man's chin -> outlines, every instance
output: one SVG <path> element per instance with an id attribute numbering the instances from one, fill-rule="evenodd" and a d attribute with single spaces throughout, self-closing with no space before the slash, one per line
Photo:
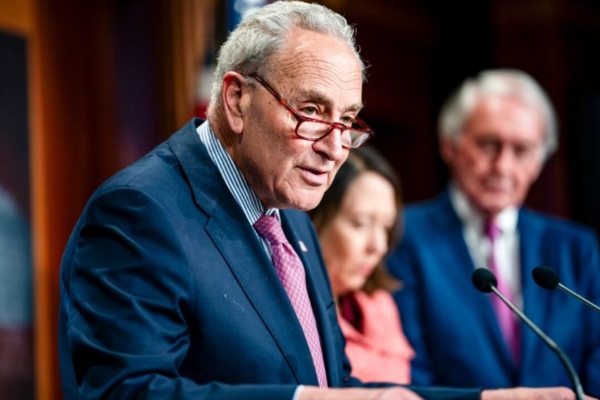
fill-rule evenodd
<path id="1" fill-rule="evenodd" d="M 315 193 L 311 192 L 304 195 L 301 195 L 302 192 L 298 192 L 295 196 L 287 199 L 284 203 L 287 206 L 280 206 L 279 208 L 297 209 L 303 211 L 308 211 L 313 209 L 318 206 L 323 196 L 324 192 Z"/>
<path id="2" fill-rule="evenodd" d="M 481 206 L 480 207 L 484 214 L 485 215 L 489 217 L 494 217 L 504 210 L 505 209 L 511 206 L 511 202 L 505 201 L 507 202 L 490 202 L 486 203 Z"/>
<path id="3" fill-rule="evenodd" d="M 290 208 L 292 208 L 297 209 L 303 211 L 309 211 L 315 208 L 319 205 L 320 201 L 320 199 L 317 201 L 315 201 L 298 203 L 298 205 Z"/>

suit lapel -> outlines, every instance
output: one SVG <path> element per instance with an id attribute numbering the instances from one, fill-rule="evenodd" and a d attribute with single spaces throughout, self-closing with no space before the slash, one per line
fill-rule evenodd
<path id="1" fill-rule="evenodd" d="M 544 228 L 536 222 L 526 210 L 520 209 L 518 225 L 520 248 L 521 280 L 524 312 L 543 332 L 548 332 L 546 315 L 552 315 L 552 302 L 542 298 L 548 295 L 534 283 L 532 276 L 532 271 L 536 266 L 545 265 L 547 261 L 544 240 Z M 537 361 L 535 355 L 539 353 L 539 346 L 545 346 L 541 339 L 525 324 L 521 322 L 522 342 L 522 348 L 527 350 L 522 353 L 522 366 L 521 371 L 527 371 L 534 368 Z"/>
<path id="2" fill-rule="evenodd" d="M 440 225 L 440 238 L 451 238 L 449 243 L 450 247 L 447 253 L 442 255 L 439 263 L 457 262 L 456 269 L 458 273 L 452 275 L 455 279 L 450 283 L 456 291 L 460 293 L 460 297 L 466 299 L 465 307 L 474 307 L 476 311 L 475 323 L 482 324 L 480 328 L 472 328 L 483 330 L 482 334 L 487 337 L 495 350 L 496 356 L 506 367 L 507 371 L 514 369 L 513 361 L 507 345 L 502 335 L 500 328 L 492 303 L 492 294 L 485 294 L 480 292 L 472 286 L 471 276 L 476 267 L 474 263 L 464 237 L 462 223 L 455 211 L 449 197 L 447 190 L 441 199 L 442 209 L 437 215 Z"/>
<path id="3" fill-rule="evenodd" d="M 270 333 L 300 384 L 319 385 L 309 349 L 297 317 L 273 267 L 272 262 L 267 255 L 257 235 L 228 189 L 197 135 L 196 129 L 202 121 L 196 119 L 191 122 L 169 140 L 169 145 L 177 157 L 190 183 L 196 204 L 209 217 L 205 229 L 238 281 L 241 288 Z"/>

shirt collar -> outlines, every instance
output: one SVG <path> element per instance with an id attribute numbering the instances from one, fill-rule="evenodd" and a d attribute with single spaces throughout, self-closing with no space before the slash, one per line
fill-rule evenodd
<path id="1" fill-rule="evenodd" d="M 269 209 L 265 209 L 257 195 L 250 187 L 247 181 L 229 154 L 214 133 L 207 120 L 196 129 L 202 143 L 204 144 L 211 159 L 215 165 L 229 190 L 241 208 L 250 224 L 253 225 L 263 214 L 274 215 L 280 220 L 279 210 L 274 208 Z"/>
<path id="2" fill-rule="evenodd" d="M 472 227 L 478 232 L 483 232 L 483 225 L 485 222 L 483 216 L 469 200 L 464 192 L 460 190 L 456 184 L 452 183 L 449 188 L 450 200 L 459 218 L 464 225 Z M 497 215 L 494 221 L 503 234 L 508 233 L 515 233 L 518 219 L 518 207 L 511 206 L 504 209 Z"/>

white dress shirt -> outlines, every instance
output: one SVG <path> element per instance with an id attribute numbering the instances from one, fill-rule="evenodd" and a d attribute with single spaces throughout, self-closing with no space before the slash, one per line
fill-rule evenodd
<path id="1" fill-rule="evenodd" d="M 498 280 L 502 279 L 504 283 L 511 291 L 511 297 L 518 308 L 522 309 L 523 303 L 520 274 L 519 243 L 519 234 L 517 230 L 518 211 L 517 207 L 508 207 L 496 216 L 494 222 L 501 232 L 496 240 L 494 248 Z M 489 268 L 487 260 L 490 258 L 491 244 L 484 231 L 485 220 L 482 215 L 457 186 L 453 184 L 450 188 L 450 201 L 463 225 L 463 235 L 472 259 L 476 268 Z"/>

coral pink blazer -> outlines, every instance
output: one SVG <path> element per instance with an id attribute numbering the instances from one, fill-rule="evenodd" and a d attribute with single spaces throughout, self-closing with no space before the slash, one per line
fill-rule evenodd
<path id="1" fill-rule="evenodd" d="M 341 329 L 346 339 L 345 351 L 352 365 L 352 375 L 364 381 L 374 381 L 406 384 L 410 383 L 410 363 L 415 354 L 412 348 L 404 335 L 398 310 L 390 293 L 384 290 L 377 290 L 371 295 L 361 292 L 354 293 L 355 298 L 362 315 L 363 332 L 359 332 L 355 327 L 338 314 L 338 318 Z"/>

